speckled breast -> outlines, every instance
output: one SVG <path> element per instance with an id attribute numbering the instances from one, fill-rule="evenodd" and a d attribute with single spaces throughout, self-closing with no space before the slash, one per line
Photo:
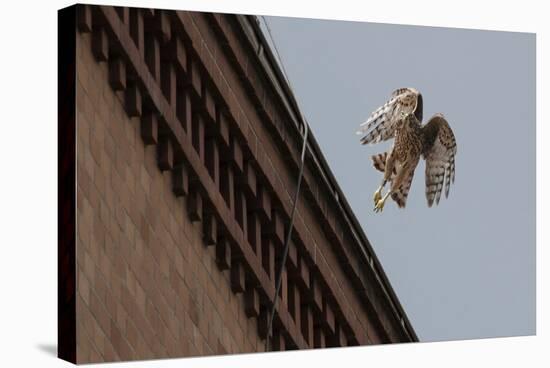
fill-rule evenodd
<path id="1" fill-rule="evenodd" d="M 420 127 L 413 124 L 409 125 L 406 125 L 396 131 L 395 136 L 394 151 L 396 155 L 397 160 L 401 162 L 405 162 L 409 158 L 413 158 L 420 155 L 422 147 L 422 137 Z"/>

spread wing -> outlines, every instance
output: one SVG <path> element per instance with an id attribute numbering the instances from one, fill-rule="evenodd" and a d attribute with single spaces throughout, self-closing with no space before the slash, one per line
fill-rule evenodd
<path id="1" fill-rule="evenodd" d="M 455 157 L 457 150 L 456 142 L 454 134 L 445 118 L 440 114 L 436 114 L 422 127 L 423 139 L 423 154 L 426 161 L 426 195 L 429 208 L 435 203 L 438 204 L 440 199 L 442 189 L 445 185 L 445 196 L 448 197 L 450 184 L 455 178 Z"/>
<path id="2" fill-rule="evenodd" d="M 390 99 L 383 105 L 374 111 L 365 122 L 361 124 L 357 134 L 362 135 L 361 143 L 364 144 L 376 143 L 387 140 L 393 137 L 397 122 L 401 117 L 401 113 L 414 113 L 418 120 L 422 122 L 422 96 L 418 91 L 412 88 L 400 88 L 393 92 Z"/>

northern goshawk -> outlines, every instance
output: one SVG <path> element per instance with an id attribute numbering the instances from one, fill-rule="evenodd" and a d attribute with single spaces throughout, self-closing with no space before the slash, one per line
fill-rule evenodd
<path id="1" fill-rule="evenodd" d="M 439 203 L 443 185 L 445 189 L 445 196 L 448 197 L 450 184 L 455 178 L 455 157 L 457 150 L 456 141 L 452 130 L 442 114 L 436 114 L 430 118 L 426 124 L 421 125 L 423 104 L 421 95 L 415 88 L 400 88 L 393 92 L 389 101 L 374 111 L 360 127 L 358 134 L 362 135 L 361 144 L 373 144 L 395 138 L 390 151 L 371 156 L 375 168 L 385 173 L 381 184 L 374 194 L 375 212 L 381 212 L 387 199 L 390 195 L 400 208 L 404 208 L 415 170 L 421 156 L 426 160 L 426 195 L 428 206 Z M 382 197 L 382 191 L 388 180 L 391 184 L 390 190 Z"/>

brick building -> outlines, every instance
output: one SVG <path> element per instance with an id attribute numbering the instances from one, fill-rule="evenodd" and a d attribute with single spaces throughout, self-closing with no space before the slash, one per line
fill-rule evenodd
<path id="1" fill-rule="evenodd" d="M 268 312 L 275 294 L 275 273 L 278 269 L 299 169 L 303 124 L 296 104 L 254 16 L 81 5 L 59 11 L 59 356 L 80 363 L 264 351 Z M 319 149 L 314 137 L 308 137 L 305 171 L 273 326 L 272 349 L 279 350 L 418 341 L 373 251 Z"/>

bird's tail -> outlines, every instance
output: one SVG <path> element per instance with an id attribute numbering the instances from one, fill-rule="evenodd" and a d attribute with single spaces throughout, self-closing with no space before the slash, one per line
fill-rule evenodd
<path id="1" fill-rule="evenodd" d="M 371 156 L 371 159 L 373 163 L 373 165 L 378 171 L 385 172 L 386 161 L 388 156 L 388 152 L 383 152 L 385 153 L 381 153 Z M 396 168 L 394 167 L 391 175 L 390 180 L 394 178 L 396 174 Z"/>
<path id="2" fill-rule="evenodd" d="M 397 204 L 399 208 L 405 208 L 408 195 L 411 185 L 414 173 L 414 170 L 411 170 L 400 186 L 396 192 L 392 193 L 391 197 Z"/>

